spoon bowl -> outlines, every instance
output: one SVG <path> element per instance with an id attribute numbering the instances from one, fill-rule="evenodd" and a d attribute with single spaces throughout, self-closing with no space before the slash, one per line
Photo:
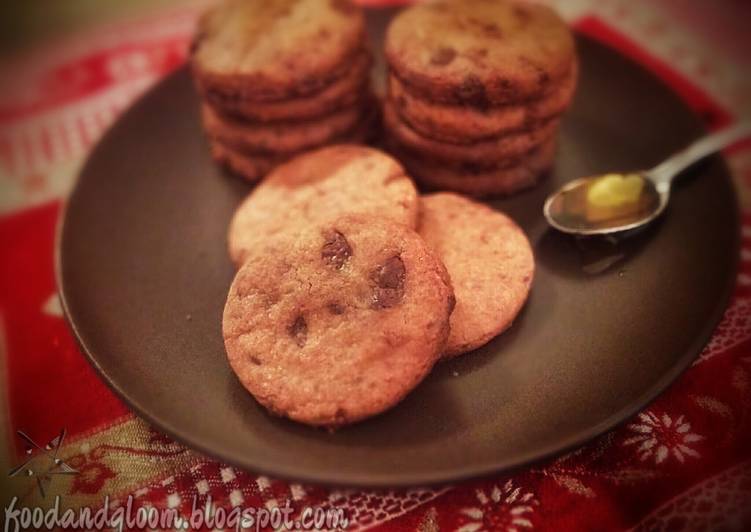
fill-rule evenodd
<path id="1" fill-rule="evenodd" d="M 751 123 L 741 122 L 734 126 L 702 138 L 650 170 L 627 174 L 609 174 L 576 179 L 566 184 L 547 198 L 543 208 L 543 214 L 550 225 L 561 232 L 580 236 L 607 235 L 634 230 L 651 222 L 664 212 L 669 201 L 672 181 L 681 172 L 699 160 L 726 147 L 751 134 Z"/>
<path id="2" fill-rule="evenodd" d="M 604 179 L 616 175 L 586 177 L 573 180 L 548 197 L 543 208 L 544 215 L 550 225 L 561 232 L 583 236 L 604 235 L 629 231 L 640 227 L 654 220 L 663 213 L 670 199 L 670 187 L 655 183 L 642 173 L 628 175 L 642 181 L 638 195 L 633 197 L 625 197 L 617 192 L 610 192 L 610 198 L 597 200 L 597 185 Z"/>

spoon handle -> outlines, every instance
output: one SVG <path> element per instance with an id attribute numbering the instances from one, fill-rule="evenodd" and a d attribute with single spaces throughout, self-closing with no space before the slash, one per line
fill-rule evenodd
<path id="1" fill-rule="evenodd" d="M 733 126 L 701 138 L 693 143 L 683 150 L 673 155 L 663 162 L 645 173 L 650 178 L 659 185 L 669 185 L 673 178 L 687 168 L 701 159 L 726 147 L 747 136 L 751 136 L 751 122 L 739 122 Z"/>

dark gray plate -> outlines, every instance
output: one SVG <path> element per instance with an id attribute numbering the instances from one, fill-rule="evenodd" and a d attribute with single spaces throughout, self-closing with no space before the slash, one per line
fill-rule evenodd
<path id="1" fill-rule="evenodd" d="M 660 393 L 700 352 L 722 314 L 734 281 L 739 237 L 736 201 L 726 166 L 719 157 L 710 160 L 681 178 L 668 211 L 657 225 L 616 246 L 599 243 L 581 244 L 548 230 L 540 212 L 546 195 L 566 180 L 607 170 L 647 168 L 703 132 L 699 121 L 665 86 L 632 62 L 587 39 L 580 39 L 581 83 L 575 105 L 564 122 L 558 159 L 552 176 L 538 188 L 492 204 L 506 211 L 524 227 L 535 249 L 538 271 L 529 302 L 512 329 L 475 353 L 439 366 L 403 403 L 383 415 L 332 434 L 270 417 L 241 386 L 226 362 L 221 334 L 221 314 L 233 271 L 225 251 L 225 231 L 234 208 L 250 187 L 218 170 L 212 162 L 199 124 L 198 102 L 185 67 L 156 87 L 120 119 L 93 152 L 69 201 L 60 233 L 58 275 L 64 308 L 82 348 L 110 386 L 141 415 L 178 440 L 218 458 L 255 471 L 308 481 L 353 485 L 394 486 L 455 480 L 516 467 L 581 444 L 626 419 Z M 384 16 L 375 15 L 373 29 L 380 36 Z"/>

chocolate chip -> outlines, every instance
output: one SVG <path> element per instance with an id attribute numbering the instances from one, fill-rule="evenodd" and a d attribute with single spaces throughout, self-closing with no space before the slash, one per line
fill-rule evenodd
<path id="1" fill-rule="evenodd" d="M 327 307 L 330 313 L 336 315 L 340 315 L 344 314 L 345 310 L 346 310 L 344 306 L 341 304 L 337 302 L 332 302 L 327 305 Z"/>
<path id="2" fill-rule="evenodd" d="M 512 12 L 517 19 L 522 23 L 525 23 L 529 21 L 530 15 L 529 11 L 524 7 L 520 5 L 514 5 L 512 8 Z"/>
<path id="3" fill-rule="evenodd" d="M 474 63 L 479 63 L 487 57 L 489 52 L 486 48 L 472 48 L 466 51 L 467 58 L 468 56 Z"/>
<path id="4" fill-rule="evenodd" d="M 476 76 L 472 74 L 468 74 L 464 79 L 461 84 L 455 92 L 456 96 L 461 102 L 481 108 L 488 108 L 490 105 L 485 88 L 481 80 Z"/>
<path id="5" fill-rule="evenodd" d="M 497 39 L 501 39 L 503 36 L 502 30 L 494 24 L 490 23 L 482 23 L 478 25 L 484 34 L 490 37 Z"/>
<path id="6" fill-rule="evenodd" d="M 322 248 L 321 255 L 325 263 L 337 269 L 341 269 L 347 260 L 352 254 L 352 250 L 348 242 L 342 233 L 334 230 L 325 235 L 326 240 Z"/>
<path id="7" fill-rule="evenodd" d="M 401 301 L 404 295 L 404 288 L 406 272 L 405 266 L 403 260 L 398 256 L 393 256 L 387 260 L 380 266 L 374 269 L 370 277 L 375 284 L 372 304 L 373 308 L 380 309 L 393 307 Z"/>
<path id="8" fill-rule="evenodd" d="M 430 64 L 437 66 L 445 66 L 453 61 L 457 54 L 456 50 L 450 47 L 441 47 L 434 51 L 430 59 Z"/>
<path id="9" fill-rule="evenodd" d="M 288 328 L 288 332 L 295 342 L 299 347 L 303 347 L 305 345 L 307 338 L 307 324 L 305 318 L 300 314 Z"/>

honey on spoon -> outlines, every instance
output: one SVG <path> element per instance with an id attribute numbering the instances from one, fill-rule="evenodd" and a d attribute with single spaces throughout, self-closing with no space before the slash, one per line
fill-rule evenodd
<path id="1" fill-rule="evenodd" d="M 669 200 L 672 180 L 681 172 L 699 160 L 751 135 L 751 123 L 744 122 L 702 138 L 650 170 L 623 174 L 614 173 L 577 179 L 566 184 L 546 200 L 543 211 L 546 219 L 551 226 L 563 232 L 576 235 L 603 235 L 632 230 L 650 223 L 663 212 Z"/>

